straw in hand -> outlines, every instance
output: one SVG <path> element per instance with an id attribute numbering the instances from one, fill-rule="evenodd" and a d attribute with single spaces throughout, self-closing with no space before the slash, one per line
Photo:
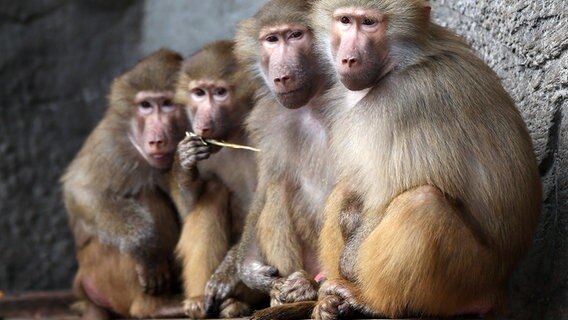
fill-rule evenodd
<path id="1" fill-rule="evenodd" d="M 220 141 L 213 139 L 206 139 L 195 134 L 196 133 L 190 132 L 186 132 L 186 136 L 199 137 L 203 143 L 204 144 L 210 144 L 218 146 L 231 148 L 236 149 L 241 149 L 248 150 L 256 152 L 260 152 L 260 149 L 254 148 L 252 147 L 235 144 L 223 142 L 224 141 Z"/>

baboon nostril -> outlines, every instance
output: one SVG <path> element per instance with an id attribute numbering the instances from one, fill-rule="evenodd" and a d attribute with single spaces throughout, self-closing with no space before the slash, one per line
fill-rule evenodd
<path id="1" fill-rule="evenodd" d="M 353 57 L 349 57 L 347 58 L 342 59 L 342 64 L 347 65 L 349 67 L 351 67 L 359 61 L 355 58 Z"/>
<path id="2" fill-rule="evenodd" d="M 150 145 L 153 146 L 161 146 L 163 144 L 163 140 L 158 138 L 154 138 L 156 139 L 151 139 L 149 142 Z"/>
<path id="3" fill-rule="evenodd" d="M 204 128 L 200 128 L 196 130 L 196 133 L 201 136 L 205 136 L 209 135 L 212 131 L 210 127 L 206 127 Z"/>
<path id="4" fill-rule="evenodd" d="M 280 77 L 276 77 L 274 80 L 274 81 L 276 84 L 280 84 L 285 85 L 287 81 L 291 80 L 290 79 L 290 77 L 286 75 Z"/>

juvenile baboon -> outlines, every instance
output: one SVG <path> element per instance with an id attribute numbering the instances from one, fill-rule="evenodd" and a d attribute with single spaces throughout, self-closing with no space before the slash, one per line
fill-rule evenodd
<path id="1" fill-rule="evenodd" d="M 84 319 L 106 319 L 112 314 L 136 317 L 167 316 L 181 300 L 175 298 L 172 294 L 172 283 L 176 278 L 173 262 L 173 253 L 179 234 L 179 224 L 176 212 L 170 199 L 166 193 L 165 173 L 172 165 L 177 144 L 187 129 L 187 117 L 182 107 L 173 103 L 176 76 L 182 58 L 172 51 L 161 50 L 142 60 L 130 70 L 113 81 L 109 98 L 109 106 L 104 117 L 87 139 L 83 146 L 62 177 L 63 197 L 76 243 L 77 256 L 79 267 L 73 287 L 86 304 Z"/>
<path id="2" fill-rule="evenodd" d="M 192 131 L 197 135 L 186 137 L 179 145 L 171 183 L 175 202 L 184 220 L 182 234 L 176 252 L 183 265 L 182 275 L 185 294 L 184 308 L 187 315 L 193 318 L 202 318 L 208 315 L 229 318 L 244 316 L 250 313 L 249 303 L 256 303 L 258 295 L 242 286 L 221 303 L 216 310 L 204 310 L 204 297 L 206 284 L 229 250 L 240 238 L 257 182 L 255 154 L 250 151 L 216 147 L 204 144 L 203 139 L 214 139 L 244 145 L 250 144 L 244 126 L 244 120 L 253 106 L 253 86 L 244 70 L 239 66 L 233 53 L 234 45 L 233 41 L 218 41 L 209 44 L 188 58 L 183 64 L 176 91 L 176 101 L 185 106 L 192 125 Z"/>

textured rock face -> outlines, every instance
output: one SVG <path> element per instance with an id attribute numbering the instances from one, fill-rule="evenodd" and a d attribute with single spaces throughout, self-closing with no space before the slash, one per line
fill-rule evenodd
<path id="1" fill-rule="evenodd" d="M 0 223 L 0 289 L 9 292 L 70 287 L 75 266 L 73 241 L 67 227 L 67 221 L 60 198 L 59 176 L 104 111 L 107 88 L 112 77 L 137 59 L 140 23 L 137 17 L 142 13 L 142 6 L 135 1 L 4 1 L 0 2 L 0 84 L 1 99 L 0 116 Z"/>
<path id="2" fill-rule="evenodd" d="M 541 221 L 532 250 L 522 264 L 511 282 L 510 307 L 506 319 L 563 319 L 568 317 L 566 306 L 568 302 L 568 213 L 568 133 L 567 129 L 568 115 L 568 17 L 566 12 L 568 4 L 563 0 L 525 1 L 495 0 L 432 0 L 433 16 L 437 22 L 454 30 L 468 40 L 481 56 L 500 76 L 504 85 L 516 102 L 531 132 L 542 175 L 545 199 Z"/>
<path id="3" fill-rule="evenodd" d="M 254 15 L 261 5 L 267 2 L 267 0 L 209 0 L 205 1 L 193 0 L 189 1 L 185 0 L 163 1 L 152 0 L 145 2 L 144 11 L 144 19 L 142 33 L 142 51 L 151 52 L 163 46 L 169 47 L 187 56 L 200 48 L 209 41 L 232 38 L 237 24 L 242 20 Z"/>
<path id="4" fill-rule="evenodd" d="M 237 22 L 253 14 L 266 0 L 156 0 L 136 1 L 86 0 L 18 1 L 0 0 L 0 102 L 0 261 L 0 289 L 9 292 L 69 288 L 75 267 L 73 244 L 60 198 L 58 178 L 104 111 L 110 80 L 132 65 L 145 54 L 165 45 L 187 56 L 208 41 L 230 37 Z M 568 317 L 568 201 L 568 112 L 567 105 L 568 83 L 568 5 L 565 0 L 522 1 L 516 0 L 431 0 L 434 20 L 462 34 L 502 79 L 504 85 L 516 101 L 530 130 L 541 169 L 546 200 L 543 206 L 543 214 L 533 248 L 511 281 L 510 309 L 505 319 L 559 319 Z"/>

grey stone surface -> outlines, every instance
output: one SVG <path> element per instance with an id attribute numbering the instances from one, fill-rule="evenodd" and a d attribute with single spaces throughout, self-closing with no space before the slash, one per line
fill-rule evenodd
<path id="1" fill-rule="evenodd" d="M 75 265 L 73 244 L 60 198 L 59 177 L 101 115 L 106 105 L 105 97 L 111 78 L 139 59 L 139 51 L 142 4 L 135 1 L 19 1 L 1 0 L 0 5 L 0 172 L 0 291 L 13 292 L 70 287 Z"/>
<path id="2" fill-rule="evenodd" d="M 102 114 L 110 80 L 146 54 L 160 47 L 169 47 L 187 55 L 209 41 L 233 36 L 236 22 L 253 14 L 267 0 L 120 0 L 30 0 L 24 1 L 0 0 L 0 188 L 0 290 L 10 292 L 69 288 L 75 266 L 72 243 L 60 198 L 58 178 Z M 515 100 L 529 127 L 541 169 L 546 197 L 541 221 L 532 250 L 519 268 L 511 283 L 510 307 L 505 319 L 568 319 L 568 104 L 568 3 L 564 0 L 521 1 L 517 0 L 432 0 L 434 20 L 462 34 L 498 74 Z"/>
<path id="3" fill-rule="evenodd" d="M 267 0 L 172 0 L 165 1 L 155 0 L 146 0 L 144 8 L 144 14 L 142 34 L 142 48 L 144 52 L 151 52 L 163 46 L 171 48 L 186 56 L 194 52 L 210 41 L 233 38 L 237 23 L 243 19 L 254 15 L 261 5 L 267 2 Z"/>
<path id="4" fill-rule="evenodd" d="M 441 24 L 454 30 L 467 39 L 489 65 L 496 71 L 515 100 L 531 132 L 542 175 L 545 199 L 541 221 L 532 249 L 519 268 L 511 282 L 511 291 L 509 311 L 504 319 L 568 319 L 568 139 L 567 123 L 568 111 L 568 3 L 564 0 L 523 1 L 497 0 L 432 0 L 434 18 Z"/>

